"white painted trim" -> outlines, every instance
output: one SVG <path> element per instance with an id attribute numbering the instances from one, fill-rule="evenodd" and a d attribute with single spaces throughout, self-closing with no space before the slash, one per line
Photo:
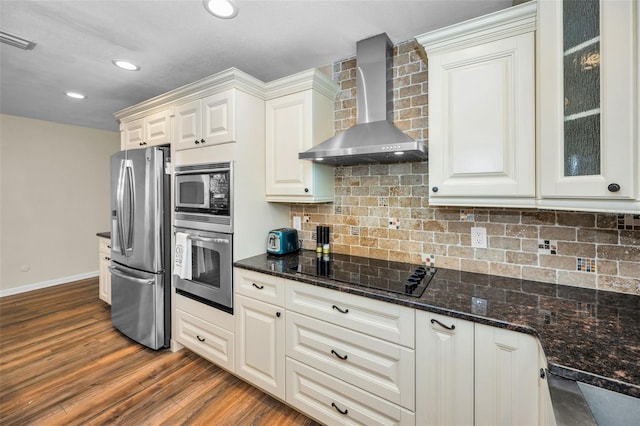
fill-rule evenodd
<path id="1" fill-rule="evenodd" d="M 68 283 L 84 279 L 96 277 L 100 274 L 97 270 L 91 272 L 65 277 L 55 279 L 26 285 L 18 287 L 0 290 L 0 297 L 3 297 L 40 289 L 54 286 Z"/>

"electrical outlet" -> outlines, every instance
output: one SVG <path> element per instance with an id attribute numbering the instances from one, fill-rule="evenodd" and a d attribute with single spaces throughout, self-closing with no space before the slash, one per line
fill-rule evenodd
<path id="1" fill-rule="evenodd" d="M 486 228 L 482 227 L 471 227 L 471 246 L 477 248 L 487 248 L 487 243 Z"/>

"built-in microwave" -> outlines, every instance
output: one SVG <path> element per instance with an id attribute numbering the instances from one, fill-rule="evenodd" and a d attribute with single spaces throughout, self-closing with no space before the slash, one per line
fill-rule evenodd
<path id="1" fill-rule="evenodd" d="M 175 225 L 193 228 L 209 231 L 213 231 L 229 233 L 233 232 L 232 220 L 233 214 L 233 162 L 222 162 L 220 163 L 213 163 L 177 166 L 175 168 L 174 200 L 175 208 Z"/>

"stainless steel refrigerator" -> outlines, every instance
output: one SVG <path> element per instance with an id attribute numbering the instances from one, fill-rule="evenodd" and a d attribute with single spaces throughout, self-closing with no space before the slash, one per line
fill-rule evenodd
<path id="1" fill-rule="evenodd" d="M 117 152 L 111 158 L 111 231 L 112 253 L 110 266 L 112 299 L 111 316 L 113 325 L 128 337 L 152 349 L 158 349 L 169 346 L 171 325 L 170 320 L 170 177 L 168 171 L 169 149 L 162 146 Z"/>

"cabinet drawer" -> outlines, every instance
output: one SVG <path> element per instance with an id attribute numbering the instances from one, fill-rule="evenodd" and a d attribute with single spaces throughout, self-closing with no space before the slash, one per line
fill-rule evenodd
<path id="1" fill-rule="evenodd" d="M 234 373 L 234 334 L 230 332 L 205 321 L 179 309 L 175 309 L 175 314 L 176 330 L 177 336 L 175 337 L 177 341 L 194 352 L 214 363 Z"/>
<path id="2" fill-rule="evenodd" d="M 111 249 L 111 240 L 106 238 L 100 237 L 98 238 L 99 242 L 99 251 L 107 253 L 110 257 Z"/>
<path id="3" fill-rule="evenodd" d="M 401 425 L 406 426 L 415 425 L 415 417 L 413 413 L 358 388 L 289 358 L 286 358 L 286 402 L 312 417 L 326 424 L 367 425 Z"/>
<path id="4" fill-rule="evenodd" d="M 239 268 L 235 268 L 235 292 L 256 299 L 279 306 L 284 306 L 285 299 L 283 282 L 276 277 Z"/>
<path id="5" fill-rule="evenodd" d="M 374 394 L 413 411 L 415 407 L 415 354 L 413 350 L 330 324 L 299 314 L 288 312 L 286 320 L 287 334 L 286 355 Z"/>
<path id="6" fill-rule="evenodd" d="M 415 346 L 414 338 L 415 316 L 414 310 L 406 307 L 311 285 L 303 284 L 293 281 L 285 281 L 286 306 L 287 310 L 291 310 L 328 322 L 411 348 Z"/>

